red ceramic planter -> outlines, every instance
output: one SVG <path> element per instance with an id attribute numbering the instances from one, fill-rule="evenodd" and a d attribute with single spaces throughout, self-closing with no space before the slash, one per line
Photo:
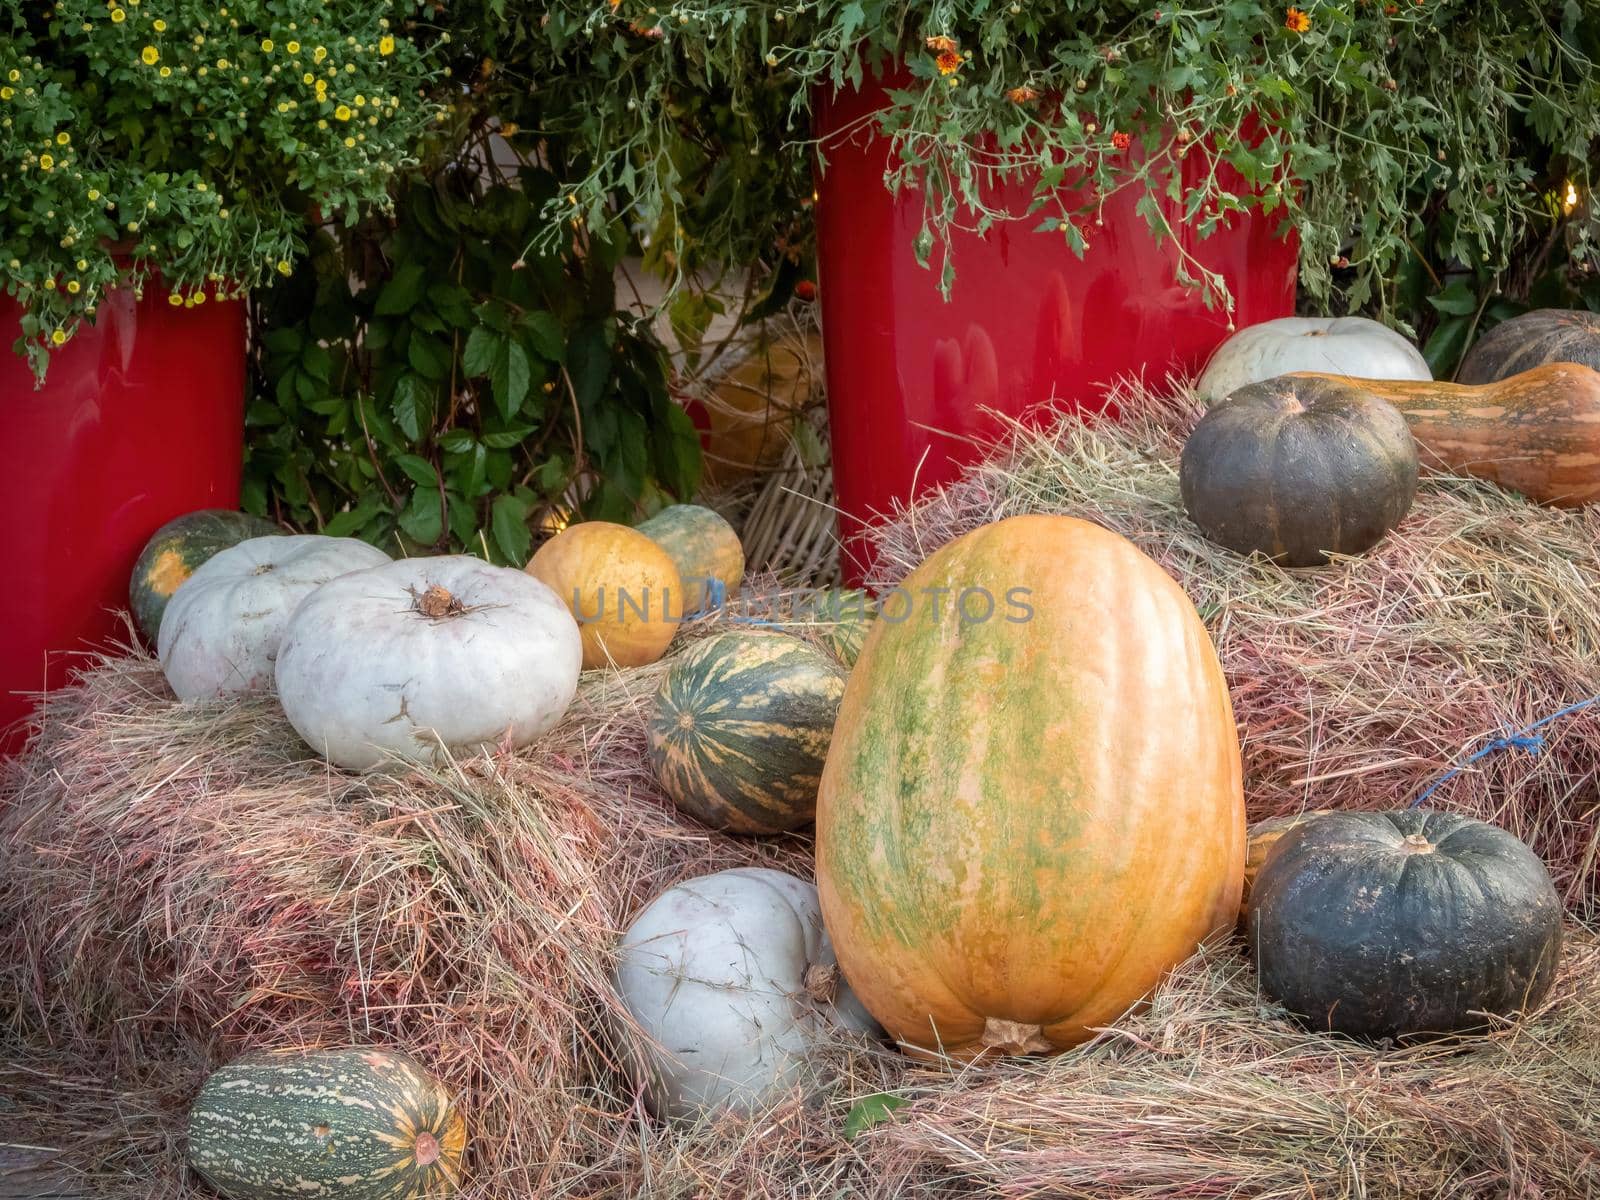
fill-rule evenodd
<path id="1" fill-rule="evenodd" d="M 1080 261 L 1058 235 L 1034 234 L 1038 219 L 1002 224 L 983 237 L 958 232 L 951 240 L 957 276 L 951 301 L 940 297 L 937 272 L 917 265 L 912 244 L 922 224 L 923 197 L 910 191 L 892 196 L 883 184 L 891 148 L 865 118 L 888 103 L 882 85 L 870 84 L 857 92 L 819 98 L 817 128 L 827 160 L 818 180 L 817 220 L 820 285 L 834 471 L 847 582 L 858 583 L 872 574 L 863 528 L 871 517 L 955 477 L 1004 426 L 997 414 L 1027 419 L 1056 407 L 1101 409 L 1111 380 L 1134 373 L 1159 382 L 1171 371 L 1194 372 L 1228 333 L 1228 313 L 1206 310 L 1200 292 L 1178 284 L 1179 247 L 1171 239 L 1159 246 L 1135 208 L 1141 193 L 1128 189 L 1106 199 L 1103 226 L 1088 230 L 1090 249 Z M 1237 326 L 1293 314 L 1298 245 L 1276 235 L 1281 215 L 1243 214 L 1205 240 L 1184 229 L 1180 204 L 1156 197 L 1189 254 L 1225 279 L 1234 299 Z M 1018 181 L 999 190 L 994 203 L 1025 213 L 1032 187 Z M 1192 155 L 1175 168 L 1198 181 L 1201 155 Z"/>
<path id="2" fill-rule="evenodd" d="M 245 319 L 243 302 L 211 302 L 188 309 L 169 305 L 165 291 L 152 286 L 139 301 L 129 292 L 113 292 L 100 304 L 97 322 L 53 354 L 45 386 L 37 391 L 27 362 L 9 351 L 18 331 L 19 308 L 0 295 L 0 513 L 4 513 L 9 579 L 4 621 L 0 621 L 0 754 L 14 752 L 22 742 L 33 693 L 62 685 L 85 652 L 127 635 L 122 618 L 131 568 L 146 540 L 165 520 L 204 507 L 237 507 L 241 479 L 245 369 Z"/>

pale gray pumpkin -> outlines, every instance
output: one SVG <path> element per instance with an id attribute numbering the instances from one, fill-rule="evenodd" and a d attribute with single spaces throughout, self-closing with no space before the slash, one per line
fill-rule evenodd
<path id="1" fill-rule="evenodd" d="M 1195 387 L 1206 404 L 1216 403 L 1244 386 L 1294 372 L 1315 372 L 1375 379 L 1432 380 L 1426 360 L 1407 338 L 1378 322 L 1360 317 L 1323 318 L 1285 317 L 1248 326 L 1234 333 L 1216 349 Z"/>
<path id="2" fill-rule="evenodd" d="M 164 673 L 176 696 L 187 703 L 272 688 L 275 661 L 285 626 L 297 605 L 319 586 L 340 575 L 391 561 L 382 551 L 362 541 L 318 535 L 274 535 L 248 539 L 214 554 L 175 590 L 161 621 L 156 647 Z"/>
<path id="3" fill-rule="evenodd" d="M 823 924 L 814 885 L 782 872 L 761 868 L 737 868 L 689 880 L 663 892 L 642 911 L 622 939 L 617 980 L 620 996 L 647 1039 L 640 1050 L 647 1100 L 657 1116 L 692 1118 L 706 1113 L 754 1113 L 807 1079 L 808 1052 L 831 1023 L 860 1033 L 877 1033 L 879 1028 L 845 985 Z"/>
<path id="4" fill-rule="evenodd" d="M 335 764 L 352 769 L 372 768 L 392 756 L 420 760 L 530 743 L 558 723 L 576 692 L 582 655 L 579 628 L 564 603 L 548 586 L 521 571 L 496 567 L 468 555 L 400 560 L 335 580 L 308 597 L 290 621 L 277 662 L 277 693 L 287 717 L 309 746 Z"/>

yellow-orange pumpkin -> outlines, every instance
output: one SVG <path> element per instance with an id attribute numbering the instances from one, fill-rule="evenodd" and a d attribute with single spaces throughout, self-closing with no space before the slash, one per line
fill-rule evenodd
<path id="1" fill-rule="evenodd" d="M 627 667 L 656 662 L 667 649 L 683 616 L 683 586 L 673 558 L 650 537 L 626 526 L 599 521 L 574 524 L 543 544 L 526 566 L 526 571 L 555 590 L 578 621 L 582 642 L 584 670 L 611 664 Z"/>
<path id="2" fill-rule="evenodd" d="M 818 886 L 824 913 L 845 977 L 870 1012 L 902 1043 L 965 1058 L 986 1052 L 1054 1051 L 1077 1043 L 1130 1007 L 1213 931 L 1232 927 L 1239 907 L 1245 839 L 1239 743 L 1226 684 L 1207 631 L 1180 587 L 1129 541 L 1094 524 L 1061 516 L 1020 516 L 980 528 L 937 551 L 884 601 L 845 691 L 820 789 L 816 826 Z"/>
<path id="3" fill-rule="evenodd" d="M 1521 493 L 1534 502 L 1560 507 L 1577 507 L 1600 500 L 1600 372 L 1579 364 L 1558 361 L 1493 382 L 1479 385 L 1319 376 L 1384 399 L 1399 410 L 1410 426 L 1423 468 L 1469 475 Z"/>

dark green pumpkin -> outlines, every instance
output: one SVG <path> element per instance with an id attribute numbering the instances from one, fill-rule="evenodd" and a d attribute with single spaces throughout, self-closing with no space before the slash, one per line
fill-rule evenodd
<path id="1" fill-rule="evenodd" d="M 140 633 L 153 645 L 158 637 L 161 619 L 173 592 L 200 566 L 218 552 L 250 538 L 285 532 L 271 522 L 248 514 L 222 509 L 207 509 L 184 514 L 164 524 L 150 538 L 136 562 L 129 584 L 130 607 Z"/>
<path id="2" fill-rule="evenodd" d="M 290 1050 L 251 1055 L 224 1066 L 208 1078 L 189 1113 L 188 1152 L 190 1165 L 230 1200 L 278 1200 L 316 1196 L 331 1200 L 412 1200 L 453 1195 L 459 1188 L 466 1137 L 465 1120 L 446 1088 L 405 1054 L 374 1048 Z"/>
<path id="3" fill-rule="evenodd" d="M 1476 342 L 1463 359 L 1456 376 L 1457 382 L 1468 384 L 1492 383 L 1549 363 L 1566 362 L 1600 369 L 1600 314 L 1581 310 L 1559 309 L 1538 309 L 1501 322 Z"/>
<path id="4" fill-rule="evenodd" d="M 1414 498 L 1418 473 L 1418 452 L 1405 420 L 1394 407 L 1345 381 L 1308 376 L 1282 376 L 1240 389 L 1208 411 L 1185 443 L 1180 462 L 1180 489 L 1187 514 L 1210 540 L 1242 554 L 1259 553 L 1287 567 L 1326 564 L 1331 553 L 1354 555 L 1370 549 L 1406 515 Z"/>
<path id="5" fill-rule="evenodd" d="M 1516 837 L 1493 825 L 1446 813 L 1412 809 L 1388 813 L 1331 813 L 1302 822 L 1278 838 L 1256 877 L 1248 910 L 1247 938 L 1256 958 L 1262 990 L 1314 1027 L 1370 1038 L 1464 1031 L 1483 1026 L 1485 1013 L 1508 1015 L 1538 1006 L 1553 984 L 1560 950 L 1563 907 L 1542 861 Z"/>
<path id="6" fill-rule="evenodd" d="M 828 654 L 797 638 L 778 633 L 733 631 L 699 641 L 671 664 L 660 688 L 648 726 L 649 757 L 659 783 L 680 809 L 714 828 L 740 833 L 769 834 L 798 828 L 814 820 L 817 791 L 846 677 L 843 667 Z"/>

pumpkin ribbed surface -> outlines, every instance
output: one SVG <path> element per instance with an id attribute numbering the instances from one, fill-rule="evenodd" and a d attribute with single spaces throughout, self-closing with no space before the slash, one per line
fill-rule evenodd
<path id="1" fill-rule="evenodd" d="M 155 643 L 167 604 L 178 587 L 217 552 L 249 539 L 283 532 L 275 524 L 262 518 L 226 509 L 207 509 L 184 514 L 161 526 L 150 538 L 135 564 L 130 581 L 129 595 L 130 607 L 140 633 L 150 642 Z"/>
<path id="2" fill-rule="evenodd" d="M 776 633 L 728 632 L 701 641 L 671 664 L 658 694 L 648 728 L 650 762 L 662 787 L 680 808 L 714 828 L 743 833 L 773 833 L 797 828 L 813 820 L 819 783 L 846 678 L 842 667 L 824 652 L 796 638 Z"/>
<path id="3" fill-rule="evenodd" d="M 1246 929 L 1263 991 L 1314 1027 L 1365 1037 L 1392 1037 L 1480 1028 L 1486 1013 L 1505 1015 L 1535 1009 L 1551 989 L 1558 966 L 1562 929 L 1562 904 L 1543 862 L 1514 835 L 1488 823 L 1419 808 L 1386 813 L 1334 812 L 1306 820 L 1284 834 L 1268 854 L 1253 887 Z"/>
<path id="4" fill-rule="evenodd" d="M 671 505 L 635 527 L 662 547 L 673 558 L 684 588 L 685 613 L 692 614 L 718 607 L 737 594 L 745 572 L 745 558 L 742 545 L 734 528 L 716 512 L 698 505 Z"/>
<path id="5" fill-rule="evenodd" d="M 1495 382 L 1549 363 L 1566 362 L 1600 369 L 1600 313 L 1566 309 L 1538 309 L 1512 318 L 1497 325 L 1473 345 L 1461 362 L 1456 379 L 1461 384 L 1482 384 Z"/>
<path id="6" fill-rule="evenodd" d="M 1574 508 L 1600 499 L 1600 372 L 1577 364 L 1555 363 L 1482 385 L 1356 379 L 1336 376 L 1297 376 L 1293 378 L 1331 379 L 1389 402 L 1404 416 L 1417 443 L 1422 467 L 1472 476 L 1518 492 L 1534 502 Z"/>
<path id="7" fill-rule="evenodd" d="M 887 598 L 846 688 L 820 792 L 817 819 L 817 877 L 824 915 L 846 978 L 870 1012 L 901 1042 L 959 1055 L 1063 1049 L 1125 1011 L 1213 931 L 1232 926 L 1238 910 L 1245 841 L 1239 745 L 1226 685 L 1211 642 L 1192 605 L 1176 583 L 1124 538 L 1087 522 L 1059 516 L 1021 516 L 983 527 L 938 550 L 901 584 L 916 608 Z M 985 595 L 997 605 L 989 620 L 970 619 L 986 607 Z"/>
<path id="8" fill-rule="evenodd" d="M 1414 498 L 1419 468 L 1417 449 L 1403 416 L 1378 397 L 1315 376 L 1289 375 L 1242 387 L 1207 413 L 1186 441 L 1180 460 L 1180 489 L 1186 511 L 1209 539 L 1243 554 L 1259 553 L 1286 566 L 1324 565 L 1332 553 L 1355 555 L 1370 549 L 1407 514 Z"/>
<path id="9" fill-rule="evenodd" d="M 452 1195 L 458 1188 L 466 1136 L 465 1120 L 446 1089 L 406 1055 L 377 1049 L 270 1052 L 246 1057 L 217 1070 L 206 1082 L 189 1113 L 189 1162 L 196 1170 L 232 1200 L 278 1200 L 318 1195 L 335 1200 L 414 1200 Z"/>
<path id="10" fill-rule="evenodd" d="M 542 545 L 524 569 L 556 592 L 577 621 L 582 639 L 584 670 L 612 664 L 626 668 L 654 663 L 664 654 L 684 616 L 684 593 L 680 575 L 669 553 L 644 533 L 624 525 L 595 521 L 572 525 Z"/>

